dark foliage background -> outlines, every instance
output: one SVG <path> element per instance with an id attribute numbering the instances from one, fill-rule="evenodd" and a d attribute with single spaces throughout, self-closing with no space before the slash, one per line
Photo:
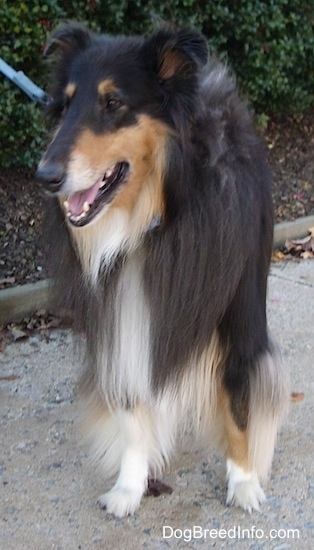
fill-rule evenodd
<path id="1" fill-rule="evenodd" d="M 39 85 L 44 87 L 46 82 L 46 67 L 42 57 L 44 45 L 51 30 L 65 19 L 74 19 L 85 23 L 94 30 L 116 34 L 147 33 L 156 25 L 156 21 L 164 20 L 178 25 L 187 24 L 194 26 L 204 33 L 208 39 L 212 50 L 233 67 L 243 93 L 248 96 L 261 122 L 266 122 L 269 116 L 281 114 L 303 113 L 314 104 L 314 65 L 313 61 L 314 41 L 314 0 L 214 0 L 206 2 L 199 0 L 90 0 L 83 1 L 61 0 L 28 0 L 22 1 L 0 0 L 0 56 L 17 70 L 22 70 Z M 32 167 L 36 164 L 42 147 L 45 130 L 41 109 L 30 101 L 24 94 L 0 74 L 0 164 L 5 167 L 16 166 Z"/>

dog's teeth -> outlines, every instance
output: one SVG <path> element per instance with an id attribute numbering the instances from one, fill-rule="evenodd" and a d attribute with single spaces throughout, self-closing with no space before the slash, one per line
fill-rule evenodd
<path id="1" fill-rule="evenodd" d="M 68 217 L 70 217 L 72 221 L 77 222 L 79 221 L 86 216 L 86 212 L 84 211 L 82 211 L 79 215 L 75 215 L 69 212 L 68 215 Z"/>
<path id="2" fill-rule="evenodd" d="M 84 213 L 86 213 L 90 210 L 90 206 L 88 202 L 86 202 L 88 201 L 84 202 L 83 209 Z"/>
<path id="3" fill-rule="evenodd" d="M 114 172 L 114 168 L 110 168 L 106 171 L 105 176 L 105 178 L 109 178 L 113 173 Z"/>
<path id="4" fill-rule="evenodd" d="M 63 204 L 66 211 L 69 212 L 69 203 L 66 199 Z"/>
<path id="5" fill-rule="evenodd" d="M 114 172 L 114 167 L 107 169 L 106 173 L 105 171 L 104 177 L 101 183 L 100 188 L 102 188 L 107 184 L 106 180 L 111 177 Z"/>
<path id="6" fill-rule="evenodd" d="M 101 182 L 100 189 L 102 189 L 107 186 L 106 176 L 105 175 L 105 179 Z"/>

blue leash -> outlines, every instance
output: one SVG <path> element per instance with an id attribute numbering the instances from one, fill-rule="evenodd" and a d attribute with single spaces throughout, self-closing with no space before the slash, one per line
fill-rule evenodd
<path id="1" fill-rule="evenodd" d="M 30 99 L 43 105 L 47 105 L 51 101 L 51 97 L 43 90 L 35 84 L 25 75 L 23 71 L 16 71 L 4 61 L 0 57 L 0 71 L 25 93 Z"/>

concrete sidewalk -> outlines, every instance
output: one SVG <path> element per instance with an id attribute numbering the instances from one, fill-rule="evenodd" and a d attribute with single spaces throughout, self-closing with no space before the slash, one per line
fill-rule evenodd
<path id="1" fill-rule="evenodd" d="M 281 431 L 275 456 L 271 483 L 267 490 L 268 500 L 260 513 L 246 514 L 242 510 L 225 507 L 226 488 L 224 463 L 215 452 L 193 449 L 188 435 L 182 442 L 182 446 L 162 480 L 173 488 L 172 495 L 144 499 L 140 509 L 134 516 L 120 520 L 108 516 L 97 505 L 97 496 L 106 489 L 104 481 L 89 465 L 85 449 L 80 444 L 77 430 L 79 418 L 75 403 L 75 385 L 80 373 L 80 363 L 69 331 L 55 331 L 46 336 L 36 335 L 23 342 L 10 345 L 0 354 L 1 446 L 0 469 L 1 476 L 0 505 L 1 516 L 0 545 L 1 550 L 65 550 L 112 549 L 123 550 L 185 548 L 213 548 L 270 549 L 283 550 L 292 548 L 307 549 L 314 547 L 313 459 L 314 451 L 312 430 L 313 426 L 314 300 L 314 261 L 304 261 L 273 264 L 269 281 L 269 325 L 282 349 L 284 360 L 291 372 L 292 390 L 305 393 L 304 401 L 291 404 L 289 416 Z M 204 529 L 221 530 L 219 538 Z"/>

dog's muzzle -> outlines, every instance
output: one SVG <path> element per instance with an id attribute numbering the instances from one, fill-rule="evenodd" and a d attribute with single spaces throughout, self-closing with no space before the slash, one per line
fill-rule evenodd
<path id="1" fill-rule="evenodd" d="M 64 180 L 64 168 L 62 164 L 57 162 L 40 162 L 35 175 L 37 180 L 42 183 L 46 190 L 51 193 L 57 193 L 60 191 L 62 184 Z"/>

